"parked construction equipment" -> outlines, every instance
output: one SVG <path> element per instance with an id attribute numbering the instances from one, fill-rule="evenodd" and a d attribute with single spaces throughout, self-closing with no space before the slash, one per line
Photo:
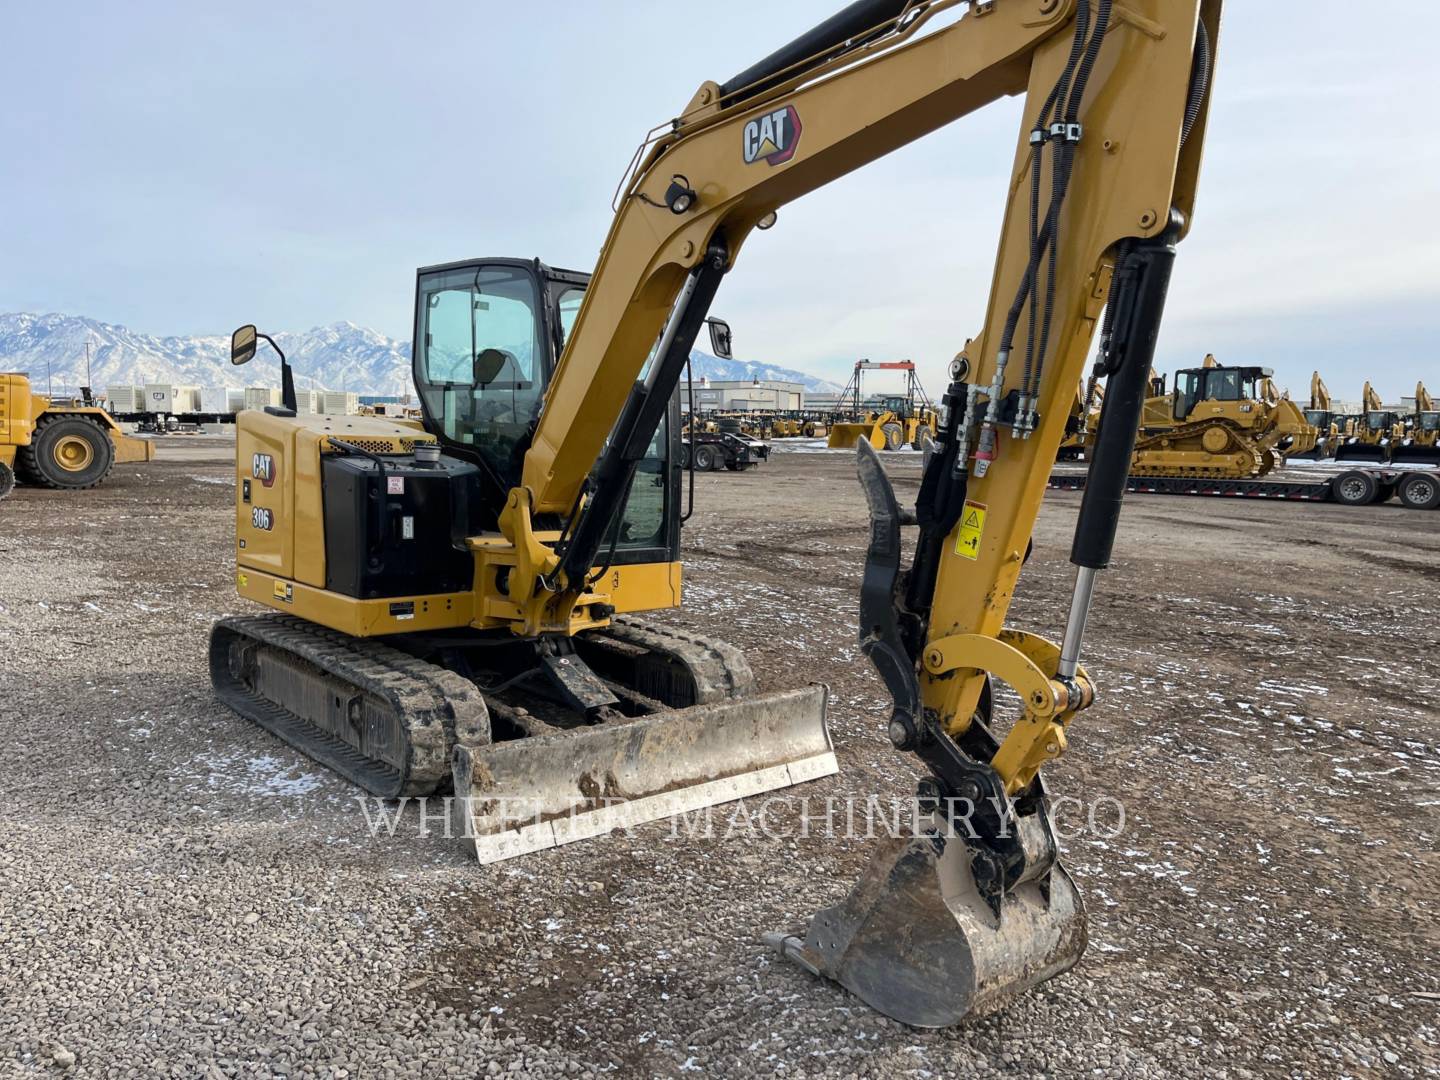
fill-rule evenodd
<path id="1" fill-rule="evenodd" d="M 920 383 L 913 361 L 874 362 L 863 358 L 855 363 L 852 375 L 839 400 L 840 409 L 828 426 L 828 447 L 833 448 L 854 448 L 862 439 L 878 450 L 896 450 L 908 445 L 919 451 L 938 428 L 938 415 Z M 895 370 L 905 372 L 906 386 L 904 394 L 883 396 L 876 408 L 866 408 L 862 385 L 863 373 L 871 370 Z"/>
<path id="2" fill-rule="evenodd" d="M 1386 409 L 1380 396 L 1367 380 L 1362 391 L 1362 409 L 1348 435 L 1339 441 L 1335 455 L 1336 461 L 1360 461 L 1382 463 L 1390 460 L 1392 447 L 1404 436 L 1404 424 L 1397 411 Z"/>
<path id="3" fill-rule="evenodd" d="M 1440 410 L 1421 381 L 1416 385 L 1414 410 L 1406 420 L 1403 437 L 1391 447 L 1391 461 L 1395 463 L 1426 464 L 1440 465 Z"/>
<path id="4" fill-rule="evenodd" d="M 768 459 L 770 448 L 764 441 L 751 437 L 742 430 L 718 427 L 714 430 L 702 430 L 699 425 L 686 425 L 682 430 L 679 451 L 681 468 L 703 472 L 717 470 L 744 471 L 755 467 Z"/>
<path id="5" fill-rule="evenodd" d="M 1351 506 L 1365 506 L 1386 503 L 1394 496 L 1405 509 L 1440 509 L 1440 471 L 1429 469 L 1406 470 L 1381 467 L 1366 467 L 1347 470 L 1325 478 L 1271 476 L 1257 480 L 1235 480 L 1174 477 L 1131 477 L 1126 490 L 1133 493 L 1246 498 L 1312 503 L 1331 502 Z M 1084 490 L 1086 478 L 1083 472 L 1058 471 L 1051 476 L 1050 487 L 1060 490 Z"/>
<path id="6" fill-rule="evenodd" d="M 1103 406 L 1104 386 L 1093 376 L 1078 383 L 1076 394 L 1066 423 L 1065 434 L 1057 456 L 1057 460 L 1075 460 L 1083 457 L 1098 427 L 1100 413 Z"/>
<path id="7" fill-rule="evenodd" d="M 34 393 L 26 375 L 0 373 L 0 499 L 9 494 L 17 482 L 56 489 L 79 490 L 102 484 L 116 463 L 145 462 L 154 459 L 154 443 L 127 436 L 106 412 L 89 401 L 87 389 L 80 400 L 55 399 Z"/>
<path id="8" fill-rule="evenodd" d="M 1300 454 L 1314 449 L 1319 433 L 1305 418 L 1298 406 L 1275 390 L 1270 369 L 1256 366 L 1222 366 L 1209 355 L 1201 367 L 1176 372 L 1173 392 L 1154 394 L 1147 399 L 1132 470 L 1133 475 L 1223 479 L 1243 479 L 1263 476 L 1283 464 L 1286 449 Z"/>
<path id="9" fill-rule="evenodd" d="M 413 359 L 424 421 L 295 417 L 287 364 L 285 406 L 240 417 L 237 474 L 237 589 L 277 614 L 221 621 L 212 635 L 211 670 L 222 699 L 373 790 L 392 795 L 434 790 L 452 776 L 469 841 L 488 859 L 595 834 L 619 824 L 797 782 L 835 769 L 819 687 L 760 696 L 731 646 L 618 617 L 679 603 L 677 389 L 705 311 L 745 240 L 794 199 L 992 101 L 1024 92 L 1025 110 L 983 333 L 955 365 L 913 512 L 901 509 L 870 441 L 858 443 L 859 469 L 872 520 L 861 602 L 861 645 L 888 687 L 890 740 L 923 764 L 921 833 L 886 839 L 850 897 L 798 932 L 768 939 L 786 956 L 913 1026 L 944 1026 L 1070 968 L 1086 946 L 1083 902 L 1059 859 L 1041 768 L 1065 752 L 1068 725 L 1095 700 L 1094 683 L 1079 662 L 1090 598 L 1109 557 L 1173 258 L 1192 221 L 1220 0 L 1078 0 L 994 4 L 861 0 L 726 84 L 704 83 L 685 110 L 653 131 L 625 182 L 593 277 L 551 269 L 533 259 L 475 260 L 420 271 Z M 1108 311 L 1099 360 L 1108 388 L 1071 556 L 1078 569 L 1062 646 L 1003 625 L 1101 309 Z M 1024 713 L 1006 733 L 991 727 L 992 676 L 1015 688 Z M 258 335 L 248 326 L 232 343 L 237 362 L 254 355 Z"/>
<path id="10" fill-rule="evenodd" d="M 1309 452 L 1292 452 L 1286 457 L 1322 459 L 1333 456 L 1342 439 L 1353 431 L 1353 418 L 1335 411 L 1331 396 L 1319 370 L 1312 372 L 1308 407 L 1304 411 L 1306 422 L 1315 427 L 1317 432 L 1316 444 Z"/>

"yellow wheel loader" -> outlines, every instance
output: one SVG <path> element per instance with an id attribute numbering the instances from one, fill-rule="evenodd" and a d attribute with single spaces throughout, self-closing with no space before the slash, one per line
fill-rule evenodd
<path id="1" fill-rule="evenodd" d="M 154 442 L 125 435 L 110 414 L 84 399 L 77 401 L 54 399 L 34 393 L 26 375 L 0 373 L 0 499 L 8 495 L 17 482 L 56 489 L 79 490 L 93 487 L 103 482 L 116 464 L 154 460 Z"/>
<path id="2" fill-rule="evenodd" d="M 1354 420 L 1349 432 L 1336 446 L 1335 461 L 1357 461 L 1384 463 L 1390 460 L 1392 450 L 1404 437 L 1405 425 L 1398 411 L 1386 409 L 1380 396 L 1367 380 L 1362 390 L 1362 412 Z"/>
<path id="3" fill-rule="evenodd" d="M 1421 381 L 1416 388 L 1414 412 L 1409 418 L 1403 439 L 1392 448 L 1391 459 L 1393 463 L 1440 464 L 1440 409 Z"/>
<path id="4" fill-rule="evenodd" d="M 867 441 L 875 450 L 898 450 L 908 445 L 919 451 L 938 428 L 938 416 L 920 384 L 913 361 L 876 362 L 863 359 L 856 362 L 851 378 L 841 395 L 841 403 L 848 403 L 848 411 L 838 415 L 828 426 L 827 444 L 829 448 L 853 449 L 861 441 Z M 906 373 L 906 389 L 903 395 L 888 395 L 881 398 L 877 408 L 866 408 L 862 387 L 863 372 L 872 370 L 897 370 Z"/>
<path id="5" fill-rule="evenodd" d="M 1311 380 L 1309 404 L 1304 411 L 1305 422 L 1317 429 L 1316 444 L 1308 451 L 1292 451 L 1285 456 L 1292 458 L 1307 458 L 1322 459 L 1333 456 L 1342 439 L 1353 433 L 1353 419 L 1334 410 L 1332 398 L 1319 371 L 1313 371 Z"/>
<path id="6" fill-rule="evenodd" d="M 1304 453 L 1314 449 L 1319 433 L 1296 404 L 1276 392 L 1270 369 L 1251 366 L 1221 366 L 1209 355 L 1202 367 L 1177 371 L 1172 393 L 1165 394 L 1162 383 L 1146 402 L 1132 470 L 1134 475 L 1231 479 L 1258 478 L 1283 465 L 1285 452 Z"/>
<path id="7" fill-rule="evenodd" d="M 786 203 L 1006 95 L 1026 96 L 983 331 L 955 363 L 914 506 L 901 507 L 869 441 L 856 449 L 872 527 L 860 598 L 860 645 L 887 688 L 873 721 L 920 771 L 913 827 L 882 839 L 851 895 L 803 925 L 765 937 L 783 955 L 908 1025 L 947 1026 L 1071 968 L 1086 947 L 1083 900 L 1061 860 L 1044 778 L 1097 696 L 1081 658 L 1091 596 L 1110 555 L 1173 262 L 1193 219 L 1220 0 L 1014 0 L 1005 4 L 860 0 L 733 79 L 703 83 L 678 115 L 655 128 L 619 188 L 615 217 L 592 276 L 553 269 L 534 259 L 479 259 L 421 270 L 417 283 L 414 368 L 423 421 L 297 416 L 287 364 L 285 405 L 240 415 L 236 482 L 237 589 L 271 613 L 220 621 L 211 638 L 211 671 L 221 699 L 374 792 L 397 795 L 453 788 L 465 841 L 487 860 L 591 836 L 621 824 L 804 781 L 834 770 L 820 687 L 760 694 L 733 646 L 635 618 L 681 602 L 677 388 L 709 304 L 755 229 L 773 226 Z M 1060 643 L 1004 626 L 1078 381 L 1103 316 L 1098 374 L 1109 379 L 1070 559 L 1078 568 Z M 1021 714 L 1007 721 L 993 708 L 995 679 L 1016 690 Z M 232 341 L 237 363 L 254 355 L 258 335 L 247 326 Z"/>

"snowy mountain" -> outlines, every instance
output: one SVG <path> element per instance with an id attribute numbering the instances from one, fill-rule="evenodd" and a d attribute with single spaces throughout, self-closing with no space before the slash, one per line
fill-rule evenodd
<path id="1" fill-rule="evenodd" d="M 279 385 L 279 366 L 272 352 L 263 347 L 251 363 L 240 369 L 229 364 L 229 336 L 157 337 L 134 332 L 125 327 L 69 315 L 16 313 L 0 315 L 0 369 L 28 372 L 41 392 L 52 381 L 57 394 L 86 383 L 86 344 L 90 347 L 90 384 L 98 391 L 109 385 L 160 383 L 201 386 Z M 368 329 L 344 322 L 299 333 L 281 333 L 274 336 L 293 364 L 298 387 L 352 390 L 364 394 L 395 395 L 409 383 L 410 351 L 408 343 L 395 341 Z"/>
<path id="2" fill-rule="evenodd" d="M 83 317 L 58 314 L 0 313 L 0 371 L 27 372 L 41 393 L 51 384 L 56 394 L 71 392 L 86 381 L 86 343 L 90 348 L 90 382 L 98 392 L 107 386 L 155 383 L 200 386 L 279 386 L 279 369 L 272 352 L 263 347 L 251 363 L 240 369 L 230 365 L 228 336 L 156 337 Z M 353 391 L 364 395 L 400 396 L 411 388 L 411 345 L 346 321 L 302 331 L 274 335 L 295 369 L 297 387 Z M 832 393 L 840 389 L 833 383 L 796 370 L 750 361 L 722 360 L 696 349 L 692 354 L 692 369 L 695 380 L 777 380 L 803 383 L 811 392 Z"/>
<path id="3" fill-rule="evenodd" d="M 699 350 L 692 350 L 691 357 L 692 375 L 697 382 L 703 377 L 713 381 L 778 381 L 804 384 L 806 391 L 822 394 L 837 394 L 843 389 L 840 385 L 801 371 L 753 361 L 721 359 Z"/>

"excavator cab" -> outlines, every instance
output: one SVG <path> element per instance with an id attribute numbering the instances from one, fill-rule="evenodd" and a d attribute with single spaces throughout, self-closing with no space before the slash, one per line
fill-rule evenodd
<path id="1" fill-rule="evenodd" d="M 413 370 L 426 430 L 437 437 L 445 452 L 478 465 L 484 490 L 478 525 L 493 530 L 510 489 L 520 485 L 524 457 L 548 387 L 588 286 L 590 274 L 550 267 L 538 260 L 495 258 L 442 264 L 417 270 Z M 677 394 L 638 466 L 617 528 L 613 565 L 653 564 L 678 561 L 680 500 L 679 399 Z"/>

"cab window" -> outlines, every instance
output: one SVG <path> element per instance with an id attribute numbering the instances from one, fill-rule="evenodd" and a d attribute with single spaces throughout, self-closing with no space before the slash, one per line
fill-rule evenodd
<path id="1" fill-rule="evenodd" d="M 539 291 L 532 274 L 519 267 L 485 266 L 424 274 L 419 283 L 416 382 L 429 416 L 438 424 L 447 440 L 476 449 L 506 481 L 516 482 L 531 424 L 539 415 L 545 384 L 538 320 Z"/>
<path id="2" fill-rule="evenodd" d="M 1176 374 L 1175 387 L 1175 399 L 1174 414 L 1177 419 L 1188 417 L 1199 401 L 1203 381 L 1201 372 L 1193 371 L 1182 371 Z"/>
<path id="3" fill-rule="evenodd" d="M 562 347 L 569 339 L 571 331 L 577 318 L 584 295 L 584 289 L 579 287 L 567 288 L 560 294 L 557 303 L 560 331 L 560 339 Z"/>

